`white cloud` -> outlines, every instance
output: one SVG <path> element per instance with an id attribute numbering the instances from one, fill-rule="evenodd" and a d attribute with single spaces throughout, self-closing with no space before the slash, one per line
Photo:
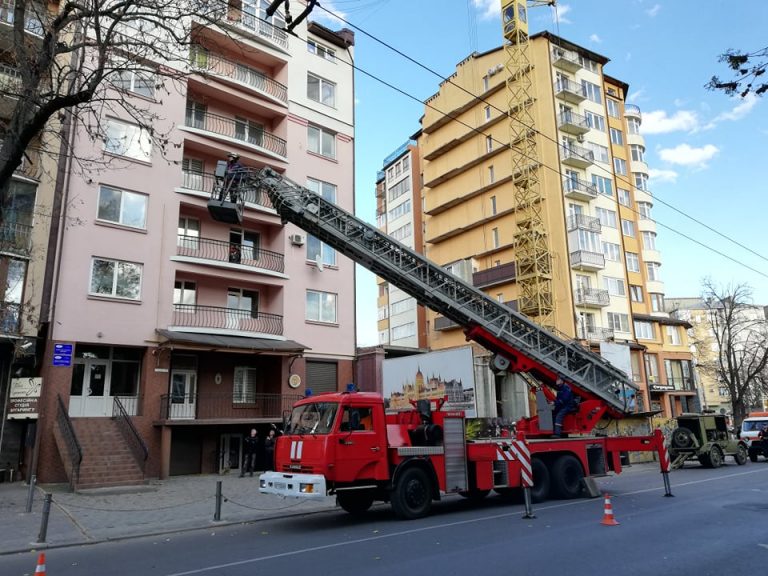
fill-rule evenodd
<path id="1" fill-rule="evenodd" d="M 661 8 L 661 4 L 656 4 L 651 8 L 645 11 L 651 17 L 655 17 L 659 12 Z"/>
<path id="2" fill-rule="evenodd" d="M 722 113 L 715 118 L 714 122 L 725 121 L 736 121 L 741 119 L 748 115 L 757 103 L 759 99 L 753 93 L 749 93 L 745 98 L 733 98 L 739 102 L 730 111 Z"/>
<path id="3" fill-rule="evenodd" d="M 693 131 L 699 127 L 699 121 L 696 113 L 688 110 L 680 110 L 669 116 L 666 111 L 660 110 L 644 112 L 642 118 L 641 132 L 645 134 L 659 134 L 680 131 Z"/>
<path id="4" fill-rule="evenodd" d="M 678 177 L 678 173 L 673 170 L 669 170 L 657 169 L 649 168 L 649 176 L 652 181 L 659 183 L 666 182 L 675 183 Z"/>
<path id="5" fill-rule="evenodd" d="M 479 9 L 482 19 L 490 19 L 500 15 L 500 3 L 496 0 L 473 0 L 474 6 Z"/>
<path id="6" fill-rule="evenodd" d="M 632 103 L 639 101 L 640 101 L 643 96 L 645 92 L 645 88 L 641 88 L 631 93 L 627 98 L 627 102 Z"/>
<path id="7" fill-rule="evenodd" d="M 589 38 L 590 41 L 594 43 L 601 43 L 602 41 L 602 39 L 596 34 L 591 34 Z"/>
<path id="8" fill-rule="evenodd" d="M 687 144 L 680 144 L 674 148 L 660 149 L 659 154 L 660 158 L 667 163 L 702 168 L 706 167 L 708 161 L 712 159 L 720 150 L 711 143 L 699 148 L 694 148 Z"/>
<path id="9" fill-rule="evenodd" d="M 345 25 L 343 21 L 328 12 L 332 12 L 341 18 L 348 20 L 347 14 L 336 7 L 333 0 L 324 0 L 322 4 L 322 8 L 318 7 L 312 11 L 312 19 L 315 19 L 319 21 L 323 21 L 332 25 Z M 297 15 L 292 11 L 293 16 Z"/>
<path id="10" fill-rule="evenodd" d="M 573 22 L 565 17 L 571 10 L 571 6 L 564 4 L 556 4 L 554 7 L 557 19 L 560 24 L 569 24 Z"/>

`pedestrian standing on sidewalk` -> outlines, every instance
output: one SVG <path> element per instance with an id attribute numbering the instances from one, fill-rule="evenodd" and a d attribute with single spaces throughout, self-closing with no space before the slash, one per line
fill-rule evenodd
<path id="1" fill-rule="evenodd" d="M 274 453 L 276 441 L 276 437 L 275 428 L 269 429 L 268 435 L 264 442 L 265 452 L 265 470 L 270 471 L 274 470 Z"/>
<path id="2" fill-rule="evenodd" d="M 249 436 L 244 439 L 244 459 L 243 466 L 241 470 L 240 477 L 244 476 L 246 472 L 250 472 L 250 476 L 253 477 L 256 465 L 256 460 L 259 443 L 258 432 L 254 427 L 250 432 Z"/>

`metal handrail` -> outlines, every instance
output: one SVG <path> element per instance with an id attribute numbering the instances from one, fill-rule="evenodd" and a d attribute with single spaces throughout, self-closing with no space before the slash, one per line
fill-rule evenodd
<path id="1" fill-rule="evenodd" d="M 284 272 L 284 255 L 274 251 L 259 249 L 236 243 L 225 241 L 186 235 L 177 235 L 177 255 L 221 262 L 227 262 L 282 273 Z"/>
<path id="2" fill-rule="evenodd" d="M 144 441 L 128 415 L 119 397 L 115 396 L 113 399 L 113 409 L 112 416 L 116 421 L 121 432 L 124 438 L 128 444 L 138 465 L 144 474 L 149 453 L 148 449 Z"/>
<path id="3" fill-rule="evenodd" d="M 267 393 L 244 391 L 237 395 L 233 393 L 225 394 L 202 394 L 198 393 L 180 394 L 166 394 L 161 396 L 160 415 L 160 420 L 190 420 L 260 418 L 281 418 L 285 410 L 290 410 L 294 403 L 303 397 L 300 395 Z"/>
<path id="4" fill-rule="evenodd" d="M 277 335 L 283 335 L 283 316 L 275 314 L 230 308 L 213 306 L 186 304 L 174 304 L 173 325 L 178 326 L 252 332 Z"/>
<path id="5" fill-rule="evenodd" d="M 190 51 L 190 65 L 193 70 L 202 73 L 206 73 L 231 79 L 247 85 L 276 99 L 285 104 L 288 102 L 287 87 L 271 78 L 261 71 L 251 67 L 223 57 L 215 53 L 210 52 L 195 44 Z"/>
<path id="6" fill-rule="evenodd" d="M 577 113 L 573 112 L 562 112 L 558 114 L 558 126 L 561 127 L 566 124 L 588 129 L 591 128 L 590 124 L 586 117 Z"/>
<path id="7" fill-rule="evenodd" d="M 185 126 L 209 132 L 244 142 L 248 144 L 262 148 L 282 157 L 287 157 L 287 141 L 269 132 L 262 127 L 256 130 L 251 130 L 251 126 L 244 122 L 240 122 L 233 118 L 207 112 L 194 111 L 188 109 L 185 116 Z"/>
<path id="8" fill-rule="evenodd" d="M 567 224 L 567 230 L 570 231 L 578 228 L 600 233 L 601 231 L 601 223 L 599 218 L 582 214 L 572 214 L 568 217 Z"/>
<path id="9" fill-rule="evenodd" d="M 558 78 L 554 83 L 555 89 L 555 93 L 558 94 L 563 91 L 573 93 L 582 96 L 586 98 L 584 87 L 579 83 L 574 82 L 566 78 Z"/>
<path id="10" fill-rule="evenodd" d="M 66 443 L 68 452 L 70 468 L 70 486 L 73 491 L 79 479 L 79 473 L 83 455 L 81 446 L 79 442 L 71 420 L 60 394 L 57 394 L 58 408 L 56 420 L 58 428 Z"/>
<path id="11" fill-rule="evenodd" d="M 189 170 L 182 170 L 183 178 L 182 188 L 204 192 L 208 195 L 215 187 L 216 183 L 216 179 L 213 173 L 198 172 Z M 240 188 L 239 192 L 243 197 L 246 204 L 251 204 L 271 209 L 272 205 L 268 196 L 263 190 L 243 185 Z"/>
<path id="12" fill-rule="evenodd" d="M 288 36 L 285 31 L 264 20 L 258 16 L 236 8 L 228 11 L 227 19 L 238 28 L 258 35 L 266 38 L 283 48 L 288 48 Z"/>
<path id="13" fill-rule="evenodd" d="M 596 185 L 578 178 L 566 177 L 563 181 L 563 186 L 566 192 L 571 192 L 580 191 L 592 195 L 596 197 L 598 193 Z"/>

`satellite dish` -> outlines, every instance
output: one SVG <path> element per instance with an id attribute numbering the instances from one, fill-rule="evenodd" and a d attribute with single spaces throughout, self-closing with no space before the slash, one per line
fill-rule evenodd
<path id="1" fill-rule="evenodd" d="M 317 254 L 315 259 L 315 263 L 318 270 L 318 271 L 322 272 L 324 268 L 322 261 L 322 257 L 321 254 Z"/>

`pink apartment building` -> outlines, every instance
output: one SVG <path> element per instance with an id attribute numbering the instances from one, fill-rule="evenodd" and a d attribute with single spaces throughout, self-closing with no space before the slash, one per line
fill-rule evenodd
<path id="1" fill-rule="evenodd" d="M 291 37 L 263 15 L 266 0 L 251 0 L 252 7 L 229 10 L 227 26 L 199 28 L 188 59 L 194 72 L 181 89 L 173 88 L 158 101 L 152 89 L 137 83 L 134 96 L 159 109 L 175 142 L 163 156 L 128 118 L 106 115 L 101 120 L 106 139 L 93 150 L 111 158 L 110 168 L 85 179 L 72 177 L 65 192 L 69 216 L 80 222 L 62 231 L 42 375 L 44 388 L 39 429 L 39 482 L 69 482 L 78 487 L 138 482 L 143 478 L 195 473 L 238 471 L 241 465 L 241 440 L 253 426 L 265 433 L 307 388 L 317 391 L 342 389 L 353 377 L 355 341 L 354 264 L 292 225 L 283 225 L 267 199 L 249 191 L 240 225 L 217 222 L 207 210 L 217 161 L 236 151 L 245 167 L 270 166 L 352 211 L 354 207 L 353 33 L 304 22 Z M 123 454 L 121 465 L 105 465 L 102 454 Z M 93 145 L 83 137 L 75 145 L 86 149 Z"/>

